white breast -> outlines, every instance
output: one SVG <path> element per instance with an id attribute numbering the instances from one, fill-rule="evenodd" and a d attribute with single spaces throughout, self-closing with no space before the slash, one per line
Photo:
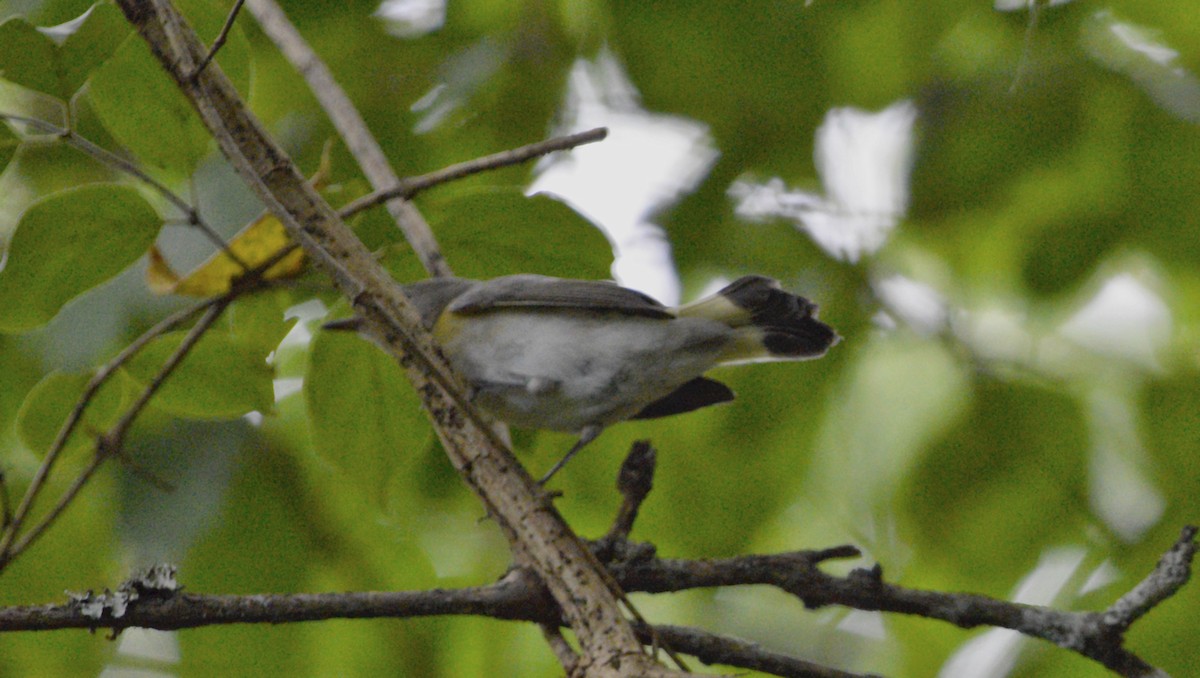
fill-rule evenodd
<path id="1" fill-rule="evenodd" d="M 733 330 L 722 323 L 700 318 L 659 319 L 618 314 L 591 314 L 557 311 L 521 311 L 507 310 L 462 317 L 455 322 L 456 333 L 442 342 L 447 357 L 475 389 L 477 404 L 500 419 L 517 426 L 577 432 L 588 425 L 604 426 L 632 416 L 644 407 L 713 367 L 722 350 L 733 341 Z"/>

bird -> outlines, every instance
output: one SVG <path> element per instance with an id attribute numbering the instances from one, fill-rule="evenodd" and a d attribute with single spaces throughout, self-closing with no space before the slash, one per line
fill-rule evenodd
<path id="1" fill-rule="evenodd" d="M 671 416 L 734 400 L 731 388 L 703 374 L 716 367 L 744 363 L 817 359 L 841 339 L 833 328 L 817 319 L 818 306 L 806 298 L 784 291 L 776 279 L 755 275 L 742 276 L 714 294 L 683 306 L 669 307 L 643 293 L 606 281 L 566 279 L 532 274 L 515 274 L 483 281 L 443 276 L 400 286 L 452 366 L 468 385 L 473 405 L 511 426 L 576 433 L 578 442 L 538 481 L 543 485 L 606 428 L 618 422 Z M 326 323 L 325 328 L 337 330 L 360 329 L 361 318 Z"/>

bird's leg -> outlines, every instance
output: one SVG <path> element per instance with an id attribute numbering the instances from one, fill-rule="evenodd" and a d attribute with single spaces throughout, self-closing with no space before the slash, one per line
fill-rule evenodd
<path id="1" fill-rule="evenodd" d="M 577 453 L 600 434 L 603 429 L 601 425 L 589 425 L 581 429 L 579 439 L 566 454 L 563 458 L 556 463 L 537 483 L 543 487 L 550 479 L 554 475 Z"/>

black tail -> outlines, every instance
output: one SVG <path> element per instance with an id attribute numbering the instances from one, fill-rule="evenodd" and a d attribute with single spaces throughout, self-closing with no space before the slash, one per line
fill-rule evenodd
<path id="1" fill-rule="evenodd" d="M 721 362 L 741 362 L 763 360 L 798 360 L 819 357 L 840 339 L 831 327 L 817 320 L 817 305 L 802 297 L 783 291 L 776 280 L 760 276 L 746 276 L 735 281 L 714 295 L 678 309 L 676 314 L 686 317 L 703 317 L 723 322 L 738 330 L 738 339 Z"/>

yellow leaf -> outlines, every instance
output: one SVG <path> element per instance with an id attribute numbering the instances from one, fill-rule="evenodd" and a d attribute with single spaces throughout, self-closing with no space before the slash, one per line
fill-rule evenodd
<path id="1" fill-rule="evenodd" d="M 172 270 L 157 246 L 152 246 L 149 252 L 149 264 L 146 276 L 148 288 L 157 295 L 174 294 L 199 297 L 209 297 L 227 293 L 234 279 L 251 269 L 265 263 L 293 242 L 283 226 L 276 217 L 268 212 L 244 228 L 229 242 L 227 250 L 219 251 L 182 278 Z M 263 278 L 269 280 L 295 276 L 303 269 L 304 251 L 297 247 L 265 271 Z M 318 170 L 309 181 L 317 191 L 325 187 L 331 173 L 332 139 L 324 144 Z"/>
<path id="2" fill-rule="evenodd" d="M 147 284 L 152 293 L 158 295 L 163 295 L 172 293 L 179 282 L 179 277 L 170 267 L 162 253 L 156 245 L 152 245 L 148 254 L 149 259 L 146 275 Z"/>
<path id="3" fill-rule="evenodd" d="M 233 279 L 245 273 L 244 265 L 253 268 L 267 261 L 292 242 L 282 224 L 269 212 L 253 222 L 236 235 L 229 244 L 229 249 L 238 260 L 233 259 L 224 251 L 219 251 L 188 274 L 181 278 L 170 269 L 157 248 L 150 250 L 150 264 L 147 271 L 147 283 L 152 292 L 159 294 L 173 293 L 186 296 L 207 297 L 223 294 L 229 290 Z M 297 248 L 266 271 L 264 279 L 278 279 L 297 275 L 303 266 L 303 251 Z"/>

